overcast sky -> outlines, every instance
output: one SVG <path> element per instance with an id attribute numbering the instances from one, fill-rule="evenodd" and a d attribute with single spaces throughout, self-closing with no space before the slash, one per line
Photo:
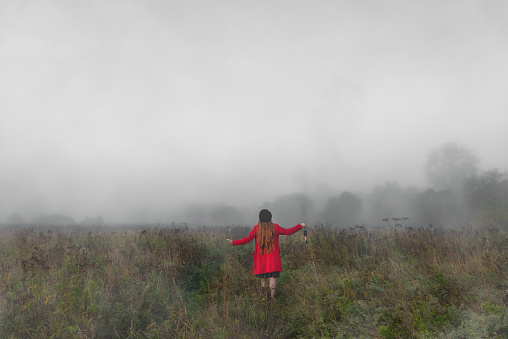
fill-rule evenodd
<path id="1" fill-rule="evenodd" d="M 321 190 L 369 192 L 373 186 L 388 181 L 424 187 L 423 165 L 430 150 L 450 140 L 470 148 L 481 160 L 481 169 L 508 169 L 508 115 L 508 1 L 493 1 L 206 1 L 104 0 L 48 1 L 0 0 L 0 220 L 15 212 L 30 218 L 42 214 L 63 213 L 80 220 L 87 215 L 102 215 L 107 220 L 121 221 L 165 219 L 190 202 L 222 202 L 236 206 L 257 206 L 281 194 Z"/>

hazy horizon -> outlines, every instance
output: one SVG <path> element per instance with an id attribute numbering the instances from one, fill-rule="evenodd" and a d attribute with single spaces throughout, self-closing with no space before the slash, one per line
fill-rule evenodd
<path id="1" fill-rule="evenodd" d="M 79 221 L 86 217 L 102 216 L 106 222 L 170 222 L 190 205 L 230 205 L 250 212 L 284 194 L 303 193 L 319 200 L 347 191 L 369 194 L 375 186 L 390 182 L 424 189 L 429 186 L 422 169 L 430 151 L 448 142 L 458 142 L 479 157 L 479 168 L 507 170 L 508 82 L 508 2 L 499 1 L 356 1 L 271 1 L 242 2 L 224 1 L 97 1 L 77 2 L 0 0 L 0 223 L 15 212 L 28 220 L 42 215 L 65 214 Z"/>

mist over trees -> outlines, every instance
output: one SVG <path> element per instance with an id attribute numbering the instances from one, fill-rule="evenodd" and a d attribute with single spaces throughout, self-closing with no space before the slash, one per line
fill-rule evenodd
<path id="1" fill-rule="evenodd" d="M 315 202 L 316 198 L 310 194 L 296 193 L 283 195 L 264 203 L 256 209 L 247 210 L 225 205 L 210 206 L 198 205 L 190 206 L 185 215 L 186 220 L 200 224 L 253 224 L 257 222 L 257 211 L 261 208 L 268 208 L 273 212 L 275 222 L 287 227 L 303 222 L 333 225 L 340 227 L 351 227 L 359 224 L 376 225 L 384 224 L 382 219 L 401 218 L 409 218 L 405 225 L 425 226 L 429 225 L 450 227 L 476 223 L 487 225 L 496 224 L 508 227 L 508 174 L 495 168 L 480 172 L 478 165 L 479 160 L 470 150 L 456 143 L 448 143 L 438 147 L 430 152 L 423 170 L 431 187 L 421 189 L 413 186 L 405 187 L 394 181 L 375 186 L 371 192 L 365 193 L 345 191 L 333 194 L 319 207 Z"/>
<path id="2" fill-rule="evenodd" d="M 420 193 L 416 197 L 412 202 L 412 216 L 411 220 L 418 225 L 428 225 L 455 226 L 462 225 L 467 222 L 464 216 L 464 211 L 456 194 L 450 189 L 438 191 L 431 189 Z"/>
<path id="3" fill-rule="evenodd" d="M 443 145 L 433 150 L 428 156 L 424 170 L 428 181 L 436 190 L 445 190 L 449 189 L 457 194 L 461 194 L 465 180 L 477 173 L 479 159 L 468 149 L 456 143 L 452 142 Z"/>
<path id="4" fill-rule="evenodd" d="M 340 225 L 345 225 L 350 226 L 355 224 L 361 222 L 362 210 L 362 200 L 356 195 L 350 192 L 346 191 L 337 196 L 335 196 L 329 199 L 320 215 L 320 221 L 327 224 Z"/>
<path id="5" fill-rule="evenodd" d="M 190 223 L 196 225 L 241 225 L 248 222 L 244 219 L 248 215 L 252 214 L 253 212 L 246 209 L 224 204 L 216 204 L 212 205 L 202 204 L 192 204 L 182 211 L 181 215 L 177 216 L 177 221 Z"/>
<path id="6" fill-rule="evenodd" d="M 399 218 L 408 218 L 407 225 L 424 226 L 430 225 L 450 227 L 476 223 L 484 225 L 494 224 L 508 227 L 508 173 L 495 169 L 481 171 L 478 166 L 479 160 L 475 154 L 464 146 L 456 143 L 446 143 L 434 149 L 429 153 L 423 170 L 430 186 L 426 188 L 418 188 L 413 186 L 405 187 L 394 181 L 375 186 L 370 193 L 355 193 L 347 191 L 331 196 L 323 206 L 315 206 L 312 197 L 300 193 L 279 197 L 272 203 L 265 203 L 263 207 L 272 208 L 275 216 L 290 225 L 303 221 L 309 221 L 318 224 L 329 224 L 345 227 L 361 224 L 376 225 L 383 224 L 382 219 Z M 312 213 L 308 214 L 309 218 L 298 218 L 301 214 L 303 200 L 306 206 L 312 206 Z"/>
<path id="7" fill-rule="evenodd" d="M 508 219 L 508 173 L 496 169 L 485 171 L 477 175 L 472 176 L 466 180 L 464 187 L 464 195 L 468 208 L 468 217 L 472 220 L 476 222 L 488 224 L 499 224 L 506 223 Z"/>
<path id="8" fill-rule="evenodd" d="M 316 212 L 316 208 L 312 199 L 306 195 L 301 193 L 294 193 L 281 196 L 277 198 L 272 202 L 265 202 L 262 206 L 262 208 L 266 208 L 270 210 L 274 217 L 274 221 L 286 225 L 296 225 L 302 222 L 306 222 L 310 220 L 315 220 Z"/>
<path id="9" fill-rule="evenodd" d="M 413 219 L 411 202 L 412 203 L 419 193 L 418 189 L 414 187 L 402 187 L 396 182 L 388 182 L 384 184 L 374 187 L 371 193 L 364 196 L 365 206 L 365 211 L 364 215 L 365 223 L 370 224 L 374 224 L 379 223 L 382 219 L 396 217 L 407 217 Z"/>
<path id="10" fill-rule="evenodd" d="M 62 226 L 76 224 L 76 221 L 72 218 L 68 216 L 60 214 L 54 214 L 52 215 L 42 216 L 31 221 L 32 224 L 51 225 L 60 225 Z"/>
<path id="11" fill-rule="evenodd" d="M 93 217 L 89 216 L 84 216 L 86 217 L 82 220 L 82 224 L 87 225 L 96 226 L 100 226 L 105 224 L 104 220 L 102 216 L 97 216 Z"/>
<path id="12" fill-rule="evenodd" d="M 168 221 L 184 222 L 193 225 L 252 225 L 257 223 L 257 214 L 260 208 L 267 208 L 271 210 L 275 221 L 285 227 L 290 227 L 302 222 L 313 224 L 328 224 L 340 227 L 351 227 L 359 224 L 370 225 L 385 225 L 382 219 L 401 218 L 408 218 L 404 225 L 425 226 L 458 226 L 467 224 L 498 225 L 508 227 L 508 172 L 497 169 L 480 170 L 478 166 L 479 159 L 467 148 L 456 143 L 446 143 L 429 152 L 423 170 L 430 186 L 421 188 L 412 186 L 404 187 L 394 180 L 376 186 L 369 192 L 338 191 L 338 192 L 320 190 L 307 193 L 298 192 L 279 196 L 258 206 L 236 206 L 217 202 L 208 204 L 198 203 L 189 205 L 177 215 L 172 215 Z M 45 215 L 34 219 L 26 220 L 21 214 L 14 212 L 4 220 L 10 225 L 29 224 L 47 224 L 64 225 L 77 224 L 74 219 L 62 214 Z M 104 221 L 101 216 L 93 217 L 86 216 L 80 224 L 87 225 L 104 225 Z M 164 224 L 164 219 L 158 222 Z"/>

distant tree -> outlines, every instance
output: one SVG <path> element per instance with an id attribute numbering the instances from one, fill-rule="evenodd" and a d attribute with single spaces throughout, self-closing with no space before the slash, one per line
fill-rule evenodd
<path id="1" fill-rule="evenodd" d="M 461 195 L 464 182 L 467 178 L 476 174 L 478 170 L 478 158 L 469 150 L 463 146 L 453 143 L 447 143 L 433 150 L 428 156 L 425 166 L 425 174 L 430 184 L 437 190 L 445 190 L 450 189 L 457 194 Z"/>
<path id="2" fill-rule="evenodd" d="M 7 216 L 5 220 L 7 224 L 13 225 L 17 225 L 21 224 L 25 222 L 24 218 L 19 214 L 18 213 L 14 213 Z"/>
<path id="3" fill-rule="evenodd" d="M 183 211 L 179 217 L 180 221 L 196 225 L 236 225 L 243 224 L 244 220 L 244 213 L 241 209 L 225 204 L 220 204 L 210 205 L 199 203 L 194 203 L 187 206 Z"/>
<path id="4" fill-rule="evenodd" d="M 342 226 L 355 224 L 360 222 L 360 220 L 362 213 L 362 200 L 356 195 L 350 192 L 345 191 L 339 196 L 333 197 L 329 199 L 321 215 L 322 221 L 336 225 Z"/>
<path id="5" fill-rule="evenodd" d="M 464 186 L 464 192 L 471 218 L 476 221 L 485 224 L 502 224 L 508 226 L 508 173 L 497 169 L 493 169 L 471 177 L 467 180 Z"/>
<path id="6" fill-rule="evenodd" d="M 309 222 L 315 217 L 315 203 L 307 195 L 300 193 L 295 193 L 278 197 L 273 202 L 264 204 L 262 208 L 269 208 L 273 214 L 274 219 L 284 227 L 294 226 L 295 225 L 302 222 Z"/>
<path id="7" fill-rule="evenodd" d="M 414 201 L 415 224 L 427 225 L 429 224 L 443 226 L 453 226 L 463 224 L 465 221 L 464 211 L 457 196 L 453 191 L 449 190 L 437 191 L 433 189 L 420 193 Z"/>
<path id="8" fill-rule="evenodd" d="M 185 207 L 180 217 L 182 222 L 194 224 L 209 224 L 210 220 L 208 219 L 209 213 L 209 207 L 203 204 L 195 203 Z"/>
<path id="9" fill-rule="evenodd" d="M 52 215 L 42 216 L 35 219 L 31 221 L 32 224 L 51 225 L 70 225 L 75 224 L 75 220 L 72 218 L 68 216 L 59 214 L 54 214 Z"/>
<path id="10" fill-rule="evenodd" d="M 93 217 L 87 216 L 83 219 L 82 224 L 87 225 L 91 225 L 95 226 L 104 225 L 104 222 L 103 217 L 99 216 Z"/>
<path id="11" fill-rule="evenodd" d="M 412 221 L 412 206 L 411 204 L 419 193 L 419 190 L 413 187 L 409 187 L 405 188 L 400 186 L 397 182 L 388 182 L 384 184 L 374 187 L 371 194 L 365 197 L 364 209 L 366 210 L 366 215 L 369 223 L 379 223 L 383 218 L 402 217 L 409 217 Z"/>
<path id="12" fill-rule="evenodd" d="M 214 225 L 232 225 L 236 224 L 237 225 L 242 223 L 242 212 L 238 209 L 232 206 L 226 205 L 220 205 L 213 207 L 210 213 L 209 222 Z"/>

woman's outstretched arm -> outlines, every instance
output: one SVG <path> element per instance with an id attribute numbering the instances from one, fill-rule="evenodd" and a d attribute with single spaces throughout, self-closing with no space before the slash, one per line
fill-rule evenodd
<path id="1" fill-rule="evenodd" d="M 247 237 L 237 240 L 225 239 L 234 246 L 246 244 L 253 240 L 254 239 L 256 235 L 256 226 L 254 226 L 254 227 Z"/>
<path id="2" fill-rule="evenodd" d="M 306 223 L 302 223 L 288 229 L 286 229 L 279 226 L 278 225 L 277 231 L 279 234 L 286 235 L 290 235 L 297 232 L 297 231 L 301 230 L 303 226 L 306 226 Z"/>

